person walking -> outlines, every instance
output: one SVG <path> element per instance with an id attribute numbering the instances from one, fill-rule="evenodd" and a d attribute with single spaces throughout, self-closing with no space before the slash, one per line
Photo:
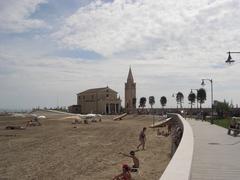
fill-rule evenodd
<path id="1" fill-rule="evenodd" d="M 145 126 L 141 132 L 140 131 L 139 138 L 140 143 L 137 147 L 138 151 L 141 146 L 142 146 L 142 150 L 145 150 L 146 136 L 146 134 L 145 133 L 147 128 Z"/>

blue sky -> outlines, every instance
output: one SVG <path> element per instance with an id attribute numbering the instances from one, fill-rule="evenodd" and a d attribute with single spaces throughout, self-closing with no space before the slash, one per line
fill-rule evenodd
<path id="1" fill-rule="evenodd" d="M 223 63 L 227 57 L 226 51 L 240 51 L 240 2 L 236 0 L 187 0 L 183 1 L 173 0 L 166 1 L 162 0 L 47 0 L 23 0 L 19 1 L 11 0 L 0 0 L 0 80 L 1 84 L 0 95 L 0 108 L 29 108 L 39 106 L 67 106 L 76 103 L 76 94 L 89 88 L 109 86 L 119 92 L 120 96 L 124 99 L 124 84 L 126 80 L 129 66 L 131 65 L 137 85 L 137 97 L 154 95 L 156 99 L 156 107 L 160 107 L 159 98 L 165 95 L 168 99 L 167 107 L 176 107 L 176 102 L 170 95 L 179 91 L 183 92 L 185 96 L 185 107 L 189 106 L 187 98 L 191 88 L 200 88 L 201 78 L 212 78 L 214 82 L 214 99 L 231 101 L 235 104 L 240 104 L 239 86 L 239 63 L 229 66 Z M 206 89 L 208 97 L 205 107 L 210 106 L 210 84 L 206 84 Z M 234 58 L 240 61 L 240 55 L 235 53 Z"/>

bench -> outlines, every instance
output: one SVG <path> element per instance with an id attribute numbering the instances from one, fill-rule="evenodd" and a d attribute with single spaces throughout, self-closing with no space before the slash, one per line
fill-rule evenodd
<path id="1" fill-rule="evenodd" d="M 233 131 L 233 135 L 236 137 L 240 132 L 240 129 L 232 128 L 229 127 L 228 130 L 228 135 L 232 134 L 231 133 L 231 131 Z"/>

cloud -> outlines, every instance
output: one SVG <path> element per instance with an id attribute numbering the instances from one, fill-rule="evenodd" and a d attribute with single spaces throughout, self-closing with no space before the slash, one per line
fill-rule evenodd
<path id="1" fill-rule="evenodd" d="M 239 32 L 240 27 L 239 10 L 240 2 L 236 0 L 189 0 L 181 1 L 173 0 L 169 1 L 157 0 L 126 0 L 104 1 L 96 0 L 90 4 L 86 3 L 75 12 L 66 11 L 74 13 L 58 24 L 52 24 L 57 32 L 32 33 L 25 35 L 0 34 L 5 40 L 1 38 L 0 55 L 0 80 L 1 84 L 0 95 L 1 102 L 0 107 L 14 107 L 19 103 L 19 107 L 50 106 L 55 106 L 57 101 L 57 95 L 61 105 L 70 105 L 76 103 L 76 93 L 91 88 L 109 86 L 119 92 L 124 100 L 124 82 L 126 81 L 129 65 L 132 65 L 133 74 L 137 85 L 137 97 L 154 95 L 156 99 L 156 107 L 160 107 L 159 98 L 165 95 L 168 99 L 167 107 L 176 107 L 175 99 L 171 97 L 172 93 L 183 92 L 185 97 L 184 107 L 188 106 L 187 96 L 191 89 L 200 88 L 201 78 L 212 78 L 214 82 L 214 99 L 222 100 L 226 98 L 229 102 L 232 98 L 236 104 L 240 102 L 239 89 L 239 63 L 229 66 L 223 64 L 227 56 L 226 51 L 240 49 L 239 43 L 240 39 Z M 0 31 L 17 32 L 23 32 L 36 27 L 44 27 L 44 22 L 31 16 L 37 9 L 40 4 L 47 1 L 15 1 L 0 1 L 0 8 L 8 11 L 0 11 L 1 17 Z M 208 100 L 204 106 L 210 107 L 210 85 L 206 84 Z M 42 25 L 27 24 L 36 20 L 42 22 Z M 12 10 L 14 17 L 7 17 Z M 233 59 L 239 59 L 236 53 Z M 59 43 L 60 49 L 55 43 Z M 45 11 L 40 13 L 42 16 Z"/>
<path id="2" fill-rule="evenodd" d="M 30 29 L 34 29 L 46 27 L 47 25 L 45 22 L 39 19 L 35 19 L 31 18 L 31 15 L 38 9 L 39 5 L 43 3 L 47 3 L 47 0 L 8 0 L 6 1 L 0 1 L 0 32 L 14 32 L 18 33 L 22 32 L 27 31 Z"/>
<path id="3" fill-rule="evenodd" d="M 52 36 L 64 47 L 74 49 L 83 49 L 96 52 L 110 58 L 114 57 L 143 58 L 147 59 L 163 57 L 162 59 L 169 59 L 173 61 L 181 54 L 189 61 L 202 59 L 206 60 L 206 53 L 211 52 L 212 56 L 216 51 L 220 51 L 235 47 L 240 38 L 239 36 L 240 22 L 239 15 L 240 2 L 237 0 L 220 0 L 216 1 L 204 0 L 189 0 L 181 1 L 173 0 L 169 1 L 161 0 L 116 0 L 110 3 L 108 3 L 98 0 L 86 6 L 79 8 L 79 10 L 66 19 L 59 31 L 55 32 Z M 171 52 L 172 56 L 168 56 Z"/>

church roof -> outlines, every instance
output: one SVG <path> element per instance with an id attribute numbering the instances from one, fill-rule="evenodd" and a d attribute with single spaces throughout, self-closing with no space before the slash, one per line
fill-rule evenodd
<path id="1" fill-rule="evenodd" d="M 107 90 L 111 91 L 115 93 L 117 93 L 117 92 L 113 90 L 107 86 L 108 87 L 97 88 L 89 89 L 79 93 L 77 95 L 85 93 L 96 93 L 102 91 L 106 91 Z"/>
<path id="2" fill-rule="evenodd" d="M 131 68 L 130 66 L 129 71 L 127 81 L 129 81 L 133 82 L 134 81 L 131 69 Z"/>

